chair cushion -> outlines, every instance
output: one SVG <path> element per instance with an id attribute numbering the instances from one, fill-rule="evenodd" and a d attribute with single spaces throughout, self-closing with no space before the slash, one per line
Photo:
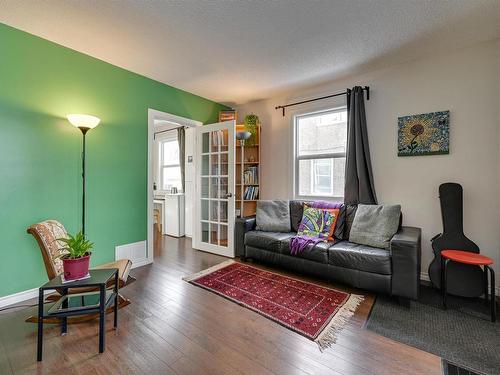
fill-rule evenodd
<path id="1" fill-rule="evenodd" d="M 288 233 L 282 232 L 271 232 L 254 230 L 246 233 L 244 242 L 246 246 L 250 246 L 267 250 L 280 253 L 283 247 L 288 245 L 284 240 L 288 240 L 297 233 L 289 232 Z"/>
<path id="2" fill-rule="evenodd" d="M 328 263 L 336 266 L 369 272 L 390 275 L 391 273 L 391 259 L 390 252 L 385 249 L 376 248 L 365 245 L 360 245 L 346 241 L 342 241 L 330 247 L 328 251 Z"/>
<path id="3" fill-rule="evenodd" d="M 302 258 L 321 263 L 328 264 L 328 250 L 335 242 L 320 242 L 315 245 L 309 244 L 302 252 L 292 255 L 290 251 L 290 245 L 291 237 L 282 241 L 282 248 L 281 253 L 285 255 L 289 255 L 295 257 Z"/>

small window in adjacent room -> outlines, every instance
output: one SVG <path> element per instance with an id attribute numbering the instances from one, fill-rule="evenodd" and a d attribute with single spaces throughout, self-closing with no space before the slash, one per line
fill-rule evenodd
<path id="1" fill-rule="evenodd" d="M 161 189 L 165 191 L 170 191 L 175 186 L 180 192 L 182 188 L 181 175 L 179 153 L 179 145 L 176 137 L 174 138 L 168 139 L 160 141 L 160 173 Z"/>
<path id="2" fill-rule="evenodd" d="M 343 198 L 344 192 L 344 182 L 347 136 L 347 109 L 343 107 L 324 111 L 295 116 L 295 137 L 296 141 L 295 150 L 295 195 L 300 198 Z"/>

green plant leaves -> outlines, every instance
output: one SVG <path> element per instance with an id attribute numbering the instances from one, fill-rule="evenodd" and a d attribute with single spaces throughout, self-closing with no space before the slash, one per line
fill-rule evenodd
<path id="1" fill-rule="evenodd" d="M 68 233 L 68 238 L 58 238 L 57 240 L 60 244 L 64 244 L 61 250 L 66 251 L 61 253 L 58 257 L 63 257 L 71 259 L 74 259 L 82 257 L 90 253 L 93 247 L 93 243 L 85 239 L 85 235 L 80 231 L 74 236 Z"/>

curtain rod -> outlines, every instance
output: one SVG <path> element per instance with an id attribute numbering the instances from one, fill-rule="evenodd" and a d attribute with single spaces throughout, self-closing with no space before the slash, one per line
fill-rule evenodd
<path id="1" fill-rule="evenodd" d="M 275 107 L 276 110 L 281 109 L 282 109 L 282 114 L 284 118 L 285 114 L 285 108 L 302 104 L 315 101 L 321 100 L 338 96 L 345 95 L 349 94 L 351 90 L 347 88 L 345 92 L 343 92 L 334 94 L 317 98 L 302 101 L 288 104 L 284 105 L 280 105 Z M 362 91 L 366 91 L 366 99 L 369 100 L 370 98 L 370 90 L 369 86 L 364 86 Z"/>
<path id="2" fill-rule="evenodd" d="M 182 127 L 185 129 L 189 128 L 187 126 L 183 126 L 181 125 L 179 126 L 174 128 L 161 131 L 155 132 L 154 131 L 153 137 L 155 140 L 156 135 L 171 131 L 174 131 Z"/>

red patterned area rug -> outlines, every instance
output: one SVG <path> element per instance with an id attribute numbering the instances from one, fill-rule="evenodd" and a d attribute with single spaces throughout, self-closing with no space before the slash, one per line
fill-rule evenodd
<path id="1" fill-rule="evenodd" d="M 275 273 L 259 269 L 255 267 L 229 260 L 193 275 L 184 278 L 184 280 L 222 296 L 254 311 L 316 342 L 322 351 L 335 342 L 336 336 L 363 300 L 362 296 L 324 287 Z"/>

